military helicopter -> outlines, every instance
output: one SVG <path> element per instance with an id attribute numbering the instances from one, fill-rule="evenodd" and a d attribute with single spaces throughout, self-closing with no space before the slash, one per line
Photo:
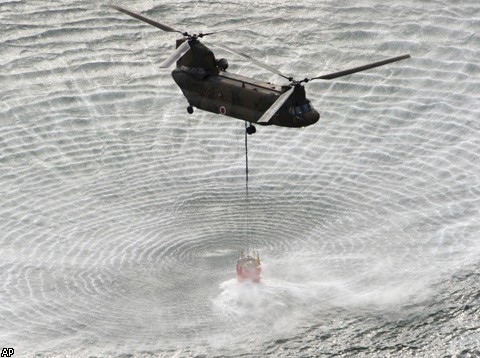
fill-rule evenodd
<path id="1" fill-rule="evenodd" d="M 187 112 L 192 114 L 194 107 L 211 112 L 237 118 L 249 123 L 246 129 L 247 134 L 252 134 L 257 131 L 253 124 L 266 125 L 273 125 L 287 127 L 305 127 L 316 123 L 320 116 L 306 97 L 304 84 L 314 80 L 330 80 L 409 58 L 408 54 L 329 74 L 297 80 L 290 76 L 285 75 L 273 67 L 242 53 L 236 51 L 224 45 L 215 44 L 211 46 L 224 50 L 247 60 L 286 79 L 289 83 L 285 85 L 278 85 L 227 72 L 228 64 L 226 59 L 217 59 L 211 50 L 198 40 L 206 36 L 268 21 L 279 18 L 270 18 L 205 33 L 191 34 L 147 17 L 139 13 L 117 5 L 109 5 L 112 8 L 167 32 L 175 32 L 181 34 L 183 38 L 176 40 L 176 49 L 159 67 L 168 68 L 176 61 L 176 67 L 172 72 L 172 77 L 182 91 L 188 102 Z"/>

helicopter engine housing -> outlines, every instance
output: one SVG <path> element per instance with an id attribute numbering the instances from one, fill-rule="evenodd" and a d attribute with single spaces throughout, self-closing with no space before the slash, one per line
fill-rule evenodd
<path id="1" fill-rule="evenodd" d="M 226 71 L 229 66 L 228 62 L 225 58 L 221 58 L 217 60 L 216 61 L 216 65 L 218 69 L 222 71 Z"/>

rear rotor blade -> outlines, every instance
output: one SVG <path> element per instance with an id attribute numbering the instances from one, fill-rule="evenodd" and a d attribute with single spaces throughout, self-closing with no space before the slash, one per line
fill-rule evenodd
<path id="1" fill-rule="evenodd" d="M 288 99 L 293 92 L 295 88 L 294 86 L 287 91 L 281 95 L 279 97 L 272 105 L 262 116 L 257 122 L 258 123 L 264 123 L 268 122 Z"/>
<path id="2" fill-rule="evenodd" d="M 165 68 L 169 67 L 175 62 L 181 58 L 190 48 L 189 43 L 188 41 L 185 41 L 177 48 L 175 52 L 171 55 L 164 61 L 160 64 L 160 67 Z"/>
<path id="3" fill-rule="evenodd" d="M 239 28 L 251 26 L 252 25 L 270 21 L 278 19 L 282 19 L 288 17 L 286 16 L 282 17 L 277 17 L 265 19 L 240 25 L 236 25 L 231 27 L 229 27 L 222 29 L 217 30 L 207 33 L 201 34 L 204 36 L 218 33 L 223 32 L 234 30 Z"/>
<path id="4" fill-rule="evenodd" d="M 311 78 L 308 80 L 322 79 L 329 80 L 344 76 L 358 72 L 363 71 L 377 67 L 387 64 L 405 59 L 410 58 L 409 54 L 404 55 L 369 64 L 346 70 L 329 74 Z"/>
<path id="5" fill-rule="evenodd" d="M 238 56 L 239 56 L 261 67 L 290 81 L 292 80 L 292 78 L 285 75 L 275 68 L 271 66 L 253 58 L 250 56 L 236 51 L 224 45 L 212 44 L 211 46 L 219 48 Z"/>
<path id="6" fill-rule="evenodd" d="M 145 22 L 153 26 L 165 31 L 170 32 L 175 32 L 182 33 L 182 32 L 172 27 L 165 24 L 163 24 L 157 21 L 144 16 L 136 12 L 120 6 L 116 5 L 109 5 L 110 7 L 126 14 L 130 16 Z"/>

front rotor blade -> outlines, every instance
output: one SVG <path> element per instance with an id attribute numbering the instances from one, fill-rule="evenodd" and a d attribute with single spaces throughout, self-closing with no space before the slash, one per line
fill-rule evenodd
<path id="1" fill-rule="evenodd" d="M 289 90 L 282 94 L 262 116 L 257 122 L 258 123 L 264 123 L 268 122 L 288 99 L 293 92 L 295 88 L 296 87 L 293 87 L 289 89 Z"/>
<path id="2" fill-rule="evenodd" d="M 160 67 L 165 68 L 169 67 L 175 62 L 181 58 L 190 48 L 189 43 L 188 41 L 185 41 L 177 48 L 175 52 L 171 55 L 164 61 L 160 64 Z"/>
<path id="3" fill-rule="evenodd" d="M 410 54 L 400 56 L 396 57 L 373 63 L 342 71 L 333 73 L 312 78 L 309 80 L 322 79 L 329 80 L 344 76 L 358 72 L 363 71 L 377 67 L 387 64 L 405 59 L 410 58 Z"/>
<path id="4" fill-rule="evenodd" d="M 270 71 L 290 81 L 291 79 L 280 72 L 280 71 L 273 67 L 260 61 L 255 59 L 250 56 L 236 51 L 222 44 L 222 45 L 213 44 L 211 46 L 219 48 L 250 61 L 250 62 Z"/>
<path id="5" fill-rule="evenodd" d="M 228 27 L 223 29 L 215 30 L 211 32 L 207 33 L 204 33 L 203 36 L 229 31 L 244 27 L 247 27 L 252 25 L 270 21 L 278 19 L 282 19 L 288 17 L 286 16 L 282 17 L 278 17 L 265 19 L 253 22 L 240 25 L 236 25 L 231 27 Z"/>
<path id="6" fill-rule="evenodd" d="M 170 26 L 161 23 L 157 21 L 144 16 L 136 12 L 120 6 L 116 5 L 109 5 L 110 7 L 126 14 L 130 16 L 145 22 L 153 26 L 165 31 L 170 32 L 175 32 L 182 33 L 182 32 Z"/>

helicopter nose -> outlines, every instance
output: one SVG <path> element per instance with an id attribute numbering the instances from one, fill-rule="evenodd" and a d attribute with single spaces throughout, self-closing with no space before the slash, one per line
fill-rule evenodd
<path id="1" fill-rule="evenodd" d="M 305 114 L 305 119 L 307 123 L 306 125 L 310 125 L 314 124 L 319 120 L 320 116 L 319 112 L 318 112 L 314 109 L 306 113 Z"/>

